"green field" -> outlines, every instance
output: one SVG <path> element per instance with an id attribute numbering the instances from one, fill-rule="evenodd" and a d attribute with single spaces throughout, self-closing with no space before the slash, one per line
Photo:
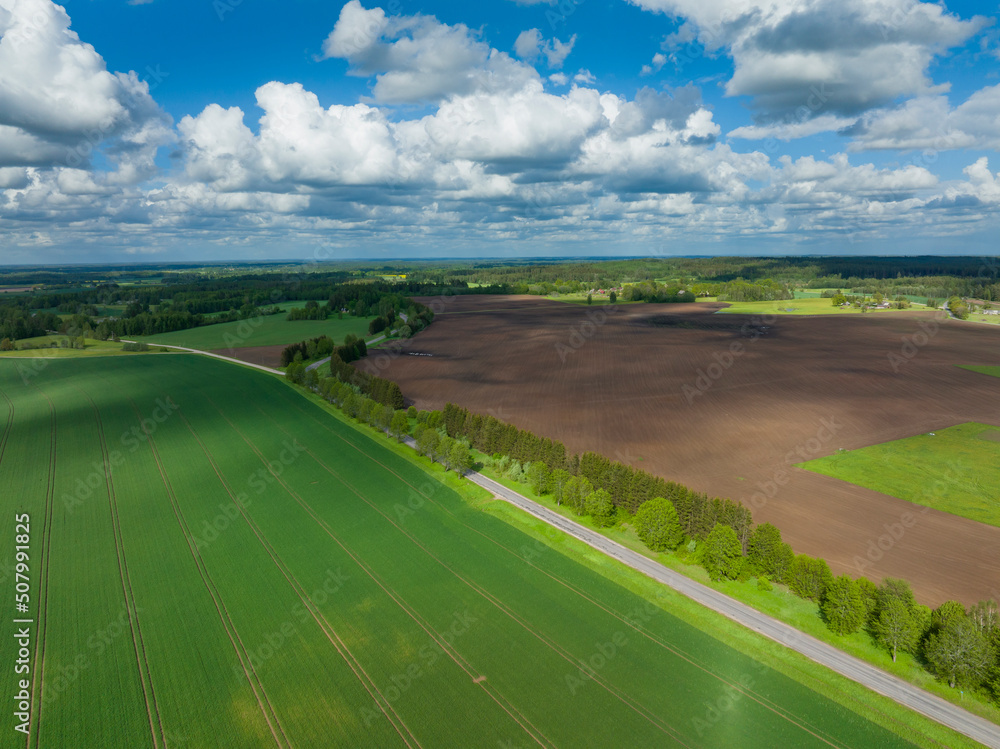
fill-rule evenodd
<path id="1" fill-rule="evenodd" d="M 989 366 L 967 365 L 959 365 L 964 369 L 996 377 L 1000 377 L 1000 366 Z"/>
<path id="2" fill-rule="evenodd" d="M 10 362 L 0 360 L 0 473 L 7 503 L 0 534 L 10 542 L 0 561 L 10 562 L 16 513 L 30 514 L 31 645 L 32 747 L 488 746 L 902 746 L 931 743 L 915 726 L 862 703 L 846 707 L 806 687 L 810 668 L 793 678 L 769 668 L 559 550 L 565 536 L 545 543 L 473 504 L 434 475 L 290 389 L 278 378 L 194 355 L 55 361 L 26 385 Z M 7 664 L 16 660 L 15 625 L 9 615 L 0 619 L 0 648 Z M 2 735 L 13 737 L 15 720 L 9 708 L 0 718 Z M 13 599 L 14 577 L 9 563 L 2 565 L 5 591 Z M 756 637 L 762 652 L 779 647 Z"/>
<path id="3" fill-rule="evenodd" d="M 203 350 L 211 350 L 260 346 L 285 345 L 327 334 L 339 344 L 349 334 L 367 338 L 369 322 L 375 317 L 353 317 L 345 314 L 343 318 L 332 317 L 325 321 L 288 321 L 283 314 L 258 317 L 248 320 L 208 325 L 190 329 L 136 338 L 151 343 L 161 343 Z"/>
<path id="4" fill-rule="evenodd" d="M 118 342 L 86 339 L 84 349 L 77 349 L 57 347 L 51 347 L 50 343 L 59 341 L 67 337 L 54 335 L 20 340 L 18 344 L 28 343 L 37 348 L 0 352 L 0 358 L 36 358 L 40 359 L 57 358 L 70 358 L 92 356 L 129 355 L 143 352 L 127 352 L 122 350 L 122 343 Z"/>
<path id="5" fill-rule="evenodd" d="M 766 314 L 789 315 L 809 315 L 862 314 L 861 309 L 852 307 L 843 308 L 834 306 L 829 298 L 811 297 L 777 301 L 753 302 L 727 302 L 730 306 L 719 311 L 720 313 L 761 315 Z M 883 309 L 879 310 L 869 310 L 867 314 L 877 314 L 906 312 L 914 310 Z"/>
<path id="6" fill-rule="evenodd" d="M 973 321 L 1000 325 L 1000 315 L 988 315 L 981 313 L 971 313 L 968 319 Z"/>
<path id="7" fill-rule="evenodd" d="M 931 435 L 924 434 L 856 450 L 843 452 L 804 463 L 800 467 L 909 501 L 985 523 L 1000 526 L 1000 504 L 997 499 L 1000 494 L 1000 427 L 977 423 L 966 423 L 940 430 Z"/>

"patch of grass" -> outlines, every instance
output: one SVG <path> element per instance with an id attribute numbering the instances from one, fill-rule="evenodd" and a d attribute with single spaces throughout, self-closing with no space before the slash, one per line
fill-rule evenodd
<path id="1" fill-rule="evenodd" d="M 831 299 L 815 297 L 813 298 L 798 298 L 790 300 L 755 302 L 727 302 L 730 306 L 719 311 L 719 313 L 761 315 L 765 314 L 788 315 L 824 315 L 847 314 L 862 314 L 861 308 L 852 307 L 842 308 L 833 305 Z M 869 310 L 867 314 L 898 313 L 912 312 L 915 308 L 907 310 L 890 309 L 874 310 Z"/>
<path id="2" fill-rule="evenodd" d="M 144 352 L 128 352 L 122 350 L 122 343 L 118 342 L 86 339 L 84 349 L 65 348 L 57 345 L 63 340 L 67 340 L 66 336 L 44 336 L 15 342 L 19 344 L 27 343 L 35 347 L 21 350 L 9 351 L 0 351 L 0 358 L 29 358 L 36 359 L 131 355 Z M 156 347 L 151 347 L 150 352 L 157 351 Z"/>
<path id="3" fill-rule="evenodd" d="M 1000 507 L 995 500 L 1000 493 L 1000 428 L 989 424 L 967 423 L 943 429 L 932 434 L 923 434 L 851 451 L 847 451 L 799 464 L 799 467 L 912 502 L 988 524 L 1000 526 Z"/>
<path id="4" fill-rule="evenodd" d="M 349 333 L 361 337 L 367 337 L 369 323 L 374 317 L 355 317 L 345 314 L 342 319 L 333 316 L 324 321 L 304 320 L 288 321 L 284 314 L 264 316 L 247 320 L 212 324 L 190 329 L 156 335 L 134 338 L 151 343 L 162 343 L 202 350 L 213 350 L 261 346 L 286 345 L 328 334 L 339 345 Z"/>
<path id="5" fill-rule="evenodd" d="M 958 365 L 962 368 L 975 372 L 996 377 L 1000 377 L 1000 366 L 990 366 L 968 365 Z"/>

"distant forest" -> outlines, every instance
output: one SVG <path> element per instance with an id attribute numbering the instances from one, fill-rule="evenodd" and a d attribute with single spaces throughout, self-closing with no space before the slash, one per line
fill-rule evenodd
<path id="1" fill-rule="evenodd" d="M 794 289 L 837 289 L 849 294 L 896 296 L 907 295 L 943 299 L 955 297 L 1000 301 L 1000 261 L 994 257 L 923 257 L 663 258 L 528 261 L 524 260 L 357 262 L 139 266 L 0 268 L 0 298 L 0 338 L 15 340 L 57 332 L 105 338 L 149 335 L 283 312 L 279 303 L 300 300 L 317 302 L 293 313 L 304 319 L 335 312 L 359 316 L 405 313 L 409 297 L 463 294 L 581 294 L 616 289 L 622 301 L 681 302 L 708 295 L 727 301 L 768 301 L 792 298 Z"/>

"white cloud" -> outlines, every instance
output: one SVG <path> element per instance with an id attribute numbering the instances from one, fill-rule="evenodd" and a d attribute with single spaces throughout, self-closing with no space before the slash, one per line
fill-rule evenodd
<path id="1" fill-rule="evenodd" d="M 665 43 L 667 49 L 688 44 L 696 39 L 709 53 L 724 49 L 733 57 L 734 73 L 725 86 L 729 96 L 749 96 L 760 125 L 832 114 L 848 117 L 888 104 L 900 96 L 931 95 L 941 90 L 926 75 L 933 56 L 966 41 L 988 22 L 982 18 L 963 20 L 936 4 L 907 0 L 655 0 L 629 0 L 644 8 L 687 20 Z M 817 91 L 822 92 L 820 107 L 810 107 L 808 101 Z"/>
<path id="2" fill-rule="evenodd" d="M 152 174 L 155 149 L 170 140 L 169 119 L 150 97 L 148 86 L 134 74 L 109 73 L 101 56 L 70 29 L 70 20 L 64 9 L 46 0 L 0 0 L 0 165 L 67 166 L 88 166 L 95 151 L 104 150 L 120 168 L 115 178 L 123 182 L 135 182 Z"/>
<path id="3" fill-rule="evenodd" d="M 927 150 L 943 150 L 969 148 L 1000 149 L 1000 84 L 978 90 L 953 110 L 945 96 L 923 97 L 910 100 L 898 108 L 879 110 L 869 113 L 847 132 L 857 139 L 851 145 L 852 150 L 878 149 Z"/>
<path id="4" fill-rule="evenodd" d="M 728 137 L 752 140 L 773 139 L 786 141 L 806 137 L 827 131 L 838 131 L 851 126 L 856 122 L 856 118 L 846 118 L 831 114 L 823 114 L 812 119 L 806 118 L 796 121 L 774 123 L 765 125 L 752 125 L 738 127 L 728 133 Z"/>
<path id="5" fill-rule="evenodd" d="M 563 42 L 556 38 L 546 41 L 538 29 L 534 28 L 521 32 L 515 41 L 514 49 L 517 56 L 526 61 L 533 61 L 544 55 L 550 68 L 560 68 L 573 48 L 578 37 L 574 34 L 568 42 Z"/>
<path id="6" fill-rule="evenodd" d="M 447 25 L 430 16 L 388 16 L 379 8 L 366 10 L 358 0 L 351 0 L 342 9 L 336 25 L 323 44 L 324 56 L 346 59 L 350 64 L 353 75 L 376 77 L 373 94 L 376 101 L 389 104 L 435 101 L 481 89 L 496 90 L 519 89 L 526 81 L 539 78 L 533 67 L 516 61 L 479 40 L 476 34 L 463 24 Z"/>
<path id="7" fill-rule="evenodd" d="M 515 40 L 514 49 L 518 57 L 525 60 L 534 60 L 540 55 L 543 41 L 543 37 L 538 29 L 534 28 L 528 30 L 522 31 Z"/>
<path id="8" fill-rule="evenodd" d="M 643 65 L 640 72 L 640 76 L 647 76 L 660 71 L 668 59 L 666 57 L 663 53 L 655 53 L 650 64 Z"/>

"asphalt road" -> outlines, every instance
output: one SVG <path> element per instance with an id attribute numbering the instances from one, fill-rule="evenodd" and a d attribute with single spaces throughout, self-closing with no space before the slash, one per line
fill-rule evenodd
<path id="1" fill-rule="evenodd" d="M 673 571 L 515 492 L 480 474 L 473 472 L 466 475 L 471 481 L 538 518 L 719 613 L 893 700 L 989 747 L 1000 749 L 1000 727 L 961 708 L 766 615 L 744 604 Z"/>

